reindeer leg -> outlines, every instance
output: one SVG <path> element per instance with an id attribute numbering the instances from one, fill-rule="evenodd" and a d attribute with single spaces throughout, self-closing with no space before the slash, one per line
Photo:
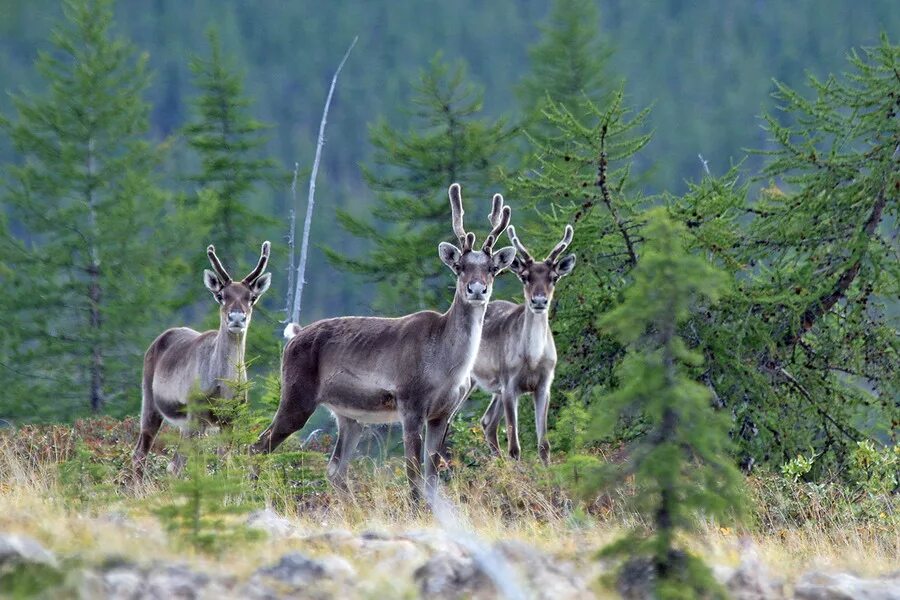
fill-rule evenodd
<path id="1" fill-rule="evenodd" d="M 414 504 L 418 504 L 422 499 L 421 484 L 422 439 L 421 430 L 423 421 L 421 415 L 409 413 L 403 416 L 402 424 L 407 478 L 410 488 L 411 498 Z"/>
<path id="2" fill-rule="evenodd" d="M 543 381 L 534 394 L 534 407 L 536 428 L 539 454 L 541 459 L 545 466 L 549 464 L 549 459 L 550 445 L 547 439 L 547 428 L 548 412 L 550 397 L 551 380 L 548 379 Z"/>
<path id="3" fill-rule="evenodd" d="M 282 390 L 282 397 L 276 414 L 268 428 L 261 433 L 258 439 L 250 448 L 251 454 L 266 453 L 272 452 L 289 436 L 303 427 L 316 408 L 312 394 L 301 391 L 312 388 L 303 381 L 299 380 L 290 386 L 284 386 Z"/>
<path id="4" fill-rule="evenodd" d="M 133 474 L 135 482 L 143 480 L 146 459 L 163 421 L 163 417 L 152 405 L 152 398 L 150 402 L 145 401 L 142 410 L 140 431 L 135 449 L 132 458 Z"/>
<path id="5" fill-rule="evenodd" d="M 485 412 L 480 421 L 486 441 L 490 449 L 491 454 L 495 456 L 499 455 L 500 451 L 498 437 L 498 429 L 503 407 L 501 399 L 501 394 L 495 392 Z"/>
<path id="6" fill-rule="evenodd" d="M 504 390 L 502 394 L 502 402 L 505 413 L 507 433 L 508 450 L 510 457 L 518 461 L 520 457 L 520 447 L 517 426 L 517 416 L 518 396 L 514 393 Z"/>
<path id="7" fill-rule="evenodd" d="M 450 416 L 444 416 L 434 419 L 428 420 L 427 425 L 425 439 L 425 488 L 428 501 L 433 501 L 437 492 L 438 478 L 438 470 L 441 459 L 441 452 L 444 441 L 450 422 Z"/>
<path id="8" fill-rule="evenodd" d="M 340 488 L 346 488 L 346 474 L 349 463 L 357 446 L 363 430 L 362 425 L 356 420 L 338 415 L 338 437 L 327 468 L 327 474 L 333 485 Z"/>

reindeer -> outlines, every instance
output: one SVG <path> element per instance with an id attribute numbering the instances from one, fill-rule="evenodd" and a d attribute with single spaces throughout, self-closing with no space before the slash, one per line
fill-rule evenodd
<path id="1" fill-rule="evenodd" d="M 230 399 L 236 394 L 227 382 L 246 382 L 244 363 L 246 335 L 250 323 L 253 307 L 271 283 L 271 273 L 264 273 L 269 258 L 270 244 L 267 240 L 262 245 L 260 258 L 255 268 L 239 282 L 235 282 L 221 264 L 212 245 L 207 247 L 207 254 L 214 271 L 204 270 L 203 281 L 219 305 L 220 328 L 201 333 L 186 327 L 168 329 L 153 341 L 145 354 L 142 385 L 141 431 L 133 455 L 133 465 L 136 477 L 141 478 L 146 457 L 164 420 L 179 429 L 185 435 L 202 430 L 208 425 L 224 425 L 213 409 L 217 398 Z M 169 472 L 179 474 L 184 464 L 184 458 L 177 452 L 168 468 Z M 188 407 L 199 396 L 209 403 L 210 410 L 195 411 L 193 406 Z"/>
<path id="2" fill-rule="evenodd" d="M 539 453 L 542 461 L 548 463 L 550 446 L 546 438 L 548 407 L 557 358 L 553 336 L 549 324 L 548 311 L 556 283 L 574 269 L 576 258 L 574 253 L 557 260 L 570 244 L 573 236 L 573 228 L 567 225 L 562 239 L 553 249 L 544 261 L 536 262 L 516 235 L 514 226 L 509 226 L 507 233 L 518 253 L 510 268 L 522 282 L 525 299 L 523 305 L 500 300 L 492 302 L 487 307 L 480 348 L 473 369 L 473 385 L 494 395 L 480 422 L 487 442 L 494 453 L 499 455 L 499 446 L 497 433 L 501 412 L 505 413 L 509 455 L 517 460 L 520 454 L 517 426 L 519 396 L 528 393 L 533 394 Z"/>
<path id="3" fill-rule="evenodd" d="M 337 417 L 338 437 L 326 472 L 336 487 L 344 487 L 347 467 L 365 424 L 398 422 L 402 423 L 407 477 L 414 502 L 421 499 L 422 429 L 425 424 L 425 490 L 430 498 L 437 487 L 437 465 L 450 420 L 468 390 L 471 372 L 481 337 L 483 319 L 495 276 L 512 264 L 516 249 L 507 246 L 494 254 L 493 245 L 509 223 L 511 211 L 498 193 L 493 198 L 490 220 L 493 227 L 480 249 L 475 249 L 475 234 L 464 230 L 460 186 L 454 182 L 449 189 L 453 229 L 461 247 L 443 241 L 438 247 L 439 258 L 457 276 L 454 298 L 448 312 L 423 311 L 397 318 L 345 317 L 322 320 L 302 328 L 289 326 L 285 333 L 292 337 L 284 349 L 282 363 L 282 396 L 274 419 L 252 447 L 251 452 L 271 452 L 294 432 L 302 428 L 317 406 L 324 405 Z"/>

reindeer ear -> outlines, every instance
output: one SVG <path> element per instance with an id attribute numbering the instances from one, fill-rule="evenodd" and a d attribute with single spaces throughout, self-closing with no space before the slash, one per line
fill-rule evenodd
<path id="1" fill-rule="evenodd" d="M 462 255 L 460 250 L 452 244 L 445 242 L 441 242 L 438 247 L 440 260 L 455 273 L 456 273 L 459 261 Z"/>
<path id="2" fill-rule="evenodd" d="M 512 272 L 519 275 L 526 269 L 525 261 L 521 259 L 517 254 L 513 260 L 509 267 Z"/>
<path id="3" fill-rule="evenodd" d="M 224 287 L 216 274 L 212 271 L 205 269 L 203 275 L 204 286 L 212 293 L 216 296 Z"/>
<path id="4" fill-rule="evenodd" d="M 511 266 L 513 262 L 517 260 L 515 247 L 507 246 L 495 252 L 491 256 L 491 260 L 495 273 L 499 273 L 505 269 Z"/>
<path id="5" fill-rule="evenodd" d="M 562 277 L 567 275 L 571 273 L 574 268 L 576 261 L 576 254 L 570 254 L 565 257 L 557 264 L 556 269 L 559 276 Z"/>
<path id="6" fill-rule="evenodd" d="M 251 289 L 254 295 L 257 299 L 270 288 L 271 280 L 271 273 L 265 273 L 257 278 L 251 285 Z"/>

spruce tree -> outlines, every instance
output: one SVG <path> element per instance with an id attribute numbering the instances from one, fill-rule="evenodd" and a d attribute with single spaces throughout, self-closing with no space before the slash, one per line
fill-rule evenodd
<path id="1" fill-rule="evenodd" d="M 467 81 L 464 64 L 449 65 L 438 54 L 420 75 L 412 101 L 417 108 L 406 131 L 396 128 L 383 121 L 370 128 L 370 139 L 375 148 L 374 166 L 363 169 L 366 181 L 377 196 L 372 219 L 358 217 L 346 211 L 338 211 L 339 223 L 352 235 L 369 241 L 374 247 L 362 257 L 347 257 L 334 250 L 326 250 L 327 257 L 335 266 L 380 283 L 376 308 L 394 314 L 447 306 L 453 292 L 444 285 L 444 269 L 436 250 L 438 242 L 451 238 L 446 191 L 452 182 L 462 182 L 467 191 L 468 203 L 475 207 L 482 198 L 487 215 L 495 175 L 503 143 L 511 136 L 511 130 L 502 122 L 478 116 L 482 109 L 482 90 Z"/>
<path id="2" fill-rule="evenodd" d="M 517 89 L 517 96 L 524 115 L 524 126 L 533 136 L 553 131 L 553 125 L 547 122 L 543 113 L 551 102 L 564 107 L 580 120 L 588 118 L 592 112 L 589 102 L 602 106 L 607 94 L 613 91 L 610 80 L 608 63 L 611 51 L 600 36 L 600 20 L 597 5 L 593 0 L 554 0 L 546 20 L 540 28 L 541 37 L 529 50 L 530 72 L 523 77 Z"/>
<path id="3" fill-rule="evenodd" d="M 211 28 L 207 34 L 209 45 L 209 57 L 194 56 L 189 63 L 199 95 L 194 100 L 194 118 L 184 129 L 187 144 L 200 158 L 200 170 L 189 177 L 200 189 L 214 193 L 206 224 L 217 248 L 225 256 L 239 257 L 247 254 L 247 249 L 258 245 L 272 225 L 272 220 L 266 215 L 268 206 L 258 200 L 260 184 L 279 182 L 278 164 L 272 159 L 262 156 L 267 140 L 264 134 L 268 126 L 250 116 L 251 100 L 244 95 L 242 76 L 223 53 L 217 31 Z M 247 240 L 258 240 L 249 245 Z"/>
<path id="4" fill-rule="evenodd" d="M 729 455 L 728 422 L 724 415 L 713 411 L 709 389 L 697 381 L 703 358 L 689 347 L 679 328 L 708 301 L 715 302 L 728 280 L 703 258 L 686 253 L 681 242 L 685 229 L 666 218 L 663 208 L 648 212 L 640 260 L 632 272 L 632 283 L 624 290 L 622 302 L 599 320 L 600 327 L 612 333 L 627 350 L 615 373 L 621 385 L 593 407 L 595 434 L 604 435 L 612 431 L 623 416 L 641 415 L 646 431 L 627 448 L 627 457 L 623 464 L 609 465 L 600 471 L 601 479 L 588 478 L 588 490 L 633 476 L 635 491 L 631 504 L 653 527 L 638 527 L 605 550 L 608 554 L 629 556 L 631 563 L 648 559 L 652 565 L 654 598 L 678 598 L 720 595 L 709 571 L 685 550 L 682 533 L 689 533 L 698 526 L 702 517 L 726 520 L 740 515 L 744 505 L 741 475 Z"/>
<path id="5" fill-rule="evenodd" d="M 139 375 L 143 350 L 165 321 L 159 318 L 168 301 L 172 281 L 184 273 L 170 251 L 184 246 L 186 240 L 176 237 L 184 231 L 165 217 L 165 198 L 154 182 L 159 153 L 146 139 L 149 108 L 142 98 L 148 79 L 145 55 L 139 55 L 129 42 L 113 34 L 112 9 L 109 0 L 70 0 L 64 5 L 66 23 L 53 33 L 53 50 L 39 54 L 35 66 L 47 85 L 46 93 L 14 96 L 17 118 L 2 122 L 20 161 L 8 167 L 5 201 L 10 206 L 12 235 L 3 239 L 4 265 L 0 278 L 6 294 L 15 300 L 7 315 L 17 347 L 3 350 L 10 364 L 0 370 L 4 392 L 23 398 L 10 417 L 67 419 L 87 411 L 130 411 L 139 401 Z"/>

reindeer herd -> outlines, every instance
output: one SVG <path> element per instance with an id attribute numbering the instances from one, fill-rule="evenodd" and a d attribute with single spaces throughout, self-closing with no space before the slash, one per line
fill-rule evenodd
<path id="1" fill-rule="evenodd" d="M 446 458 L 446 438 L 451 420 L 476 386 L 494 395 L 481 421 L 489 448 L 499 454 L 498 429 L 501 414 L 505 415 L 509 455 L 518 460 L 517 406 L 520 395 L 533 394 L 539 454 L 544 463 L 548 462 L 547 413 L 557 356 L 547 314 L 557 281 L 575 268 L 575 254 L 560 258 L 572 241 L 573 229 L 567 225 L 562 239 L 543 261 L 535 261 L 510 225 L 511 211 L 499 193 L 493 196 L 489 219 L 491 230 L 478 249 L 475 234 L 465 230 L 460 186 L 454 182 L 449 191 L 453 230 L 459 245 L 442 242 L 437 246 L 440 259 L 456 276 L 455 296 L 447 312 L 423 311 L 397 318 L 343 317 L 320 320 L 304 327 L 290 323 L 284 333 L 289 340 L 283 351 L 281 397 L 274 419 L 251 447 L 251 453 L 271 453 L 291 434 L 302 428 L 318 406 L 326 406 L 336 418 L 339 434 L 327 468 L 329 478 L 335 486 L 345 487 L 347 469 L 365 424 L 398 422 L 402 425 L 407 478 L 414 498 L 422 498 L 422 473 L 428 498 L 437 490 L 439 463 Z M 264 242 L 257 266 L 238 283 L 231 279 L 211 245 L 206 249 L 214 271 L 204 270 L 204 283 L 220 306 L 220 329 L 201 333 L 189 328 L 170 328 L 153 341 L 145 355 L 142 386 L 141 432 L 133 455 L 134 475 L 142 478 L 145 459 L 164 420 L 186 435 L 196 435 L 211 425 L 226 425 L 214 409 L 217 399 L 233 398 L 237 391 L 230 386 L 247 382 L 244 366 L 245 340 L 254 304 L 269 287 L 272 274 L 264 273 L 270 253 L 270 242 Z M 490 301 L 495 277 L 509 267 L 523 283 L 525 302 Z M 176 453 L 168 469 L 177 475 L 184 465 L 184 458 Z M 514 245 L 495 250 L 494 246 L 505 231 Z M 196 409 L 196 397 L 204 399 Z"/>

